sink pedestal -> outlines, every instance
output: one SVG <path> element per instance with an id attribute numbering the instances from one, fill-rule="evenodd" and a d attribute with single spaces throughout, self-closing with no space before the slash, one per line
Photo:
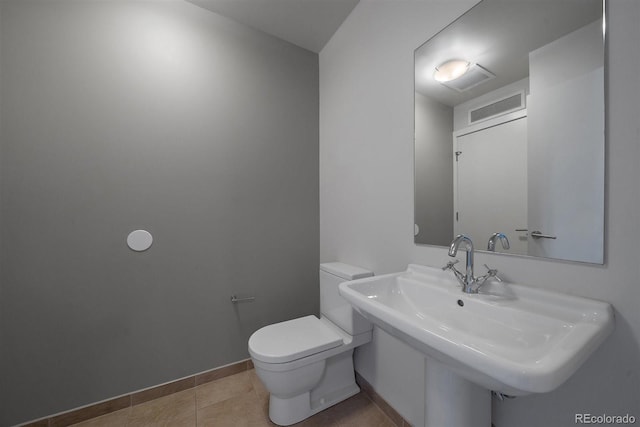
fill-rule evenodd
<path id="1" fill-rule="evenodd" d="M 444 364 L 427 356 L 425 360 L 425 427 L 491 427 L 491 391 L 464 379 L 452 371 Z"/>

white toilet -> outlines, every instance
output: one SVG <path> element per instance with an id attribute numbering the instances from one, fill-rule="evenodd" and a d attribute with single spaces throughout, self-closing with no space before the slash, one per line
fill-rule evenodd
<path id="1" fill-rule="evenodd" d="M 270 394 L 269 417 L 275 424 L 286 426 L 299 422 L 329 407 L 358 393 L 361 389 L 356 385 L 353 363 L 353 349 L 371 340 L 372 325 L 352 309 L 349 303 L 339 295 L 338 285 L 345 281 L 372 276 L 372 272 L 342 263 L 320 264 L 320 319 L 312 315 L 266 326 L 253 333 L 249 340 L 249 351 L 257 374 Z"/>

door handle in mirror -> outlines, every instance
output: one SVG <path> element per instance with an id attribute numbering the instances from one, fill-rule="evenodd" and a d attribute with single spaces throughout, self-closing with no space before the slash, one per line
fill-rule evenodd
<path id="1" fill-rule="evenodd" d="M 540 231 L 534 231 L 530 233 L 531 237 L 536 238 L 557 239 L 556 238 L 558 237 L 554 236 L 542 234 Z"/>

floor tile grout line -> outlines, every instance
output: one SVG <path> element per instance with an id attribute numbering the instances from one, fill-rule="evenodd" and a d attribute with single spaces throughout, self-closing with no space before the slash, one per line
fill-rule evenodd
<path id="1" fill-rule="evenodd" d="M 133 405 L 133 394 L 128 395 L 128 406 L 93 417 L 78 421 L 79 423 L 90 421 L 111 414 L 120 410 L 128 409 L 127 418 L 127 426 L 131 423 L 134 407 L 158 400 L 166 397 L 175 395 L 189 390 L 193 390 L 192 400 L 193 406 L 193 418 L 197 427 L 199 420 L 199 411 L 209 406 L 219 404 L 232 398 L 243 395 L 241 393 L 228 397 L 199 409 L 198 390 L 203 386 L 223 380 L 227 378 L 242 374 L 247 373 L 253 369 L 247 361 L 241 369 L 223 376 L 203 382 L 197 385 L 195 378 L 192 386 L 156 397 Z M 410 424 L 392 407 L 380 396 L 375 392 L 367 381 L 356 374 L 364 384 L 360 384 L 363 397 L 375 406 L 379 414 L 392 425 L 397 427 L 410 426 Z M 260 401 L 261 397 L 258 392 L 253 378 L 248 373 L 243 381 L 246 381 L 254 398 Z M 379 399 L 389 407 L 388 409 L 394 413 L 395 418 L 390 416 L 383 407 L 378 404 L 377 399 Z M 53 417 L 47 419 L 47 426 L 52 427 L 53 421 Z M 400 424 L 395 423 L 397 418 Z M 70 425 L 63 422 L 61 425 Z M 243 365 L 242 361 L 237 365 Z M 372 392 L 375 396 L 371 395 Z"/>

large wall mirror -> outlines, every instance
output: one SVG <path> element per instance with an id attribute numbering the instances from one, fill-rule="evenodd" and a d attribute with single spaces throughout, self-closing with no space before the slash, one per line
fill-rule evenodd
<path id="1" fill-rule="evenodd" d="M 457 233 L 470 236 L 476 249 L 485 250 L 492 235 L 502 233 L 509 242 L 507 250 L 498 238 L 494 251 L 504 253 L 602 264 L 604 260 L 605 118 L 605 56 L 604 47 L 605 21 L 603 0 L 483 0 L 415 51 L 415 243 L 447 247 Z"/>

